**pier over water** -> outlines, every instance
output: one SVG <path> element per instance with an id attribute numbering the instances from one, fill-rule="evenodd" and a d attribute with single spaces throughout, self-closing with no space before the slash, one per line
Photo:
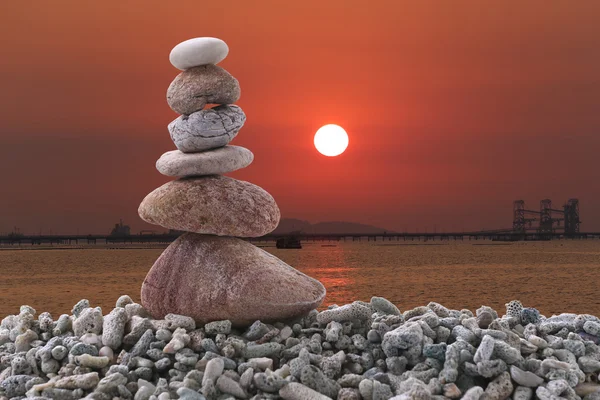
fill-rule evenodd
<path id="1" fill-rule="evenodd" d="M 551 240 L 564 239 L 576 240 L 593 239 L 600 239 L 600 232 L 582 232 L 571 234 L 556 232 L 543 233 L 537 232 L 518 232 L 502 230 L 496 231 L 462 232 L 436 233 L 400 233 L 366 234 L 361 233 L 351 234 L 313 234 L 309 233 L 281 234 L 271 234 L 255 238 L 244 238 L 251 242 L 273 242 L 280 238 L 293 237 L 303 242 L 334 241 L 364 242 L 379 241 L 430 241 L 434 240 L 445 241 L 471 241 L 476 240 L 509 241 Z M 181 233 L 166 233 L 164 234 L 146 234 L 113 236 L 109 235 L 15 235 L 0 236 L 0 245 L 40 245 L 44 244 L 55 245 L 103 244 L 132 243 L 170 243 L 179 237 Z"/>

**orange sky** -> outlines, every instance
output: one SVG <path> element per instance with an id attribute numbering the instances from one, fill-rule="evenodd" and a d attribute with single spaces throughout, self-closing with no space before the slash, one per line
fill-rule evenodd
<path id="1" fill-rule="evenodd" d="M 275 196 L 284 216 L 318 221 L 341 220 L 368 223 L 390 229 L 453 230 L 510 227 L 513 200 L 523 198 L 530 208 L 537 209 L 542 198 L 551 198 L 557 208 L 570 197 L 579 197 L 584 230 L 600 230 L 600 171 L 597 160 L 600 142 L 600 1 L 585 1 L 357 1 L 351 0 L 186 2 L 112 1 L 0 2 L 0 170 L 3 174 L 0 196 L 0 232 L 10 231 L 15 224 L 27 232 L 106 232 L 120 216 L 136 230 L 149 228 L 137 216 L 137 206 L 146 194 L 169 179 L 156 172 L 154 162 L 164 152 L 174 149 L 166 125 L 177 116 L 165 102 L 166 89 L 178 72 L 167 59 L 173 45 L 198 35 L 223 38 L 231 48 L 228 58 L 220 64 L 240 81 L 242 93 L 239 103 L 247 115 L 247 123 L 232 143 L 253 150 L 255 163 L 231 176 L 258 184 Z M 311 144 L 315 130 L 327 123 L 338 123 L 348 131 L 351 145 L 341 157 L 329 158 L 319 155 Z"/>

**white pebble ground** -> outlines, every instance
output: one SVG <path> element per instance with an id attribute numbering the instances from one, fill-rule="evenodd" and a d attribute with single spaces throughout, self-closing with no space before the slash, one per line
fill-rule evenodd
<path id="1" fill-rule="evenodd" d="M 468 310 L 451 310 L 435 302 L 402 312 L 385 298 L 375 297 L 369 302 L 358 301 L 341 307 L 333 306 L 321 312 L 314 310 L 299 320 L 268 323 L 257 321 L 245 329 L 237 329 L 228 321 L 214 321 L 199 327 L 191 317 L 170 314 L 159 320 L 152 319 L 144 308 L 123 295 L 109 314 L 83 300 L 74 305 L 71 315 L 64 314 L 55 319 L 48 313 L 38 314 L 30 306 L 22 306 L 18 315 L 5 316 L 0 325 L 0 398 L 107 399 L 161 400 L 170 399 L 284 399 L 288 400 L 327 399 L 349 400 L 410 399 L 542 399 L 600 399 L 598 376 L 600 369 L 600 319 L 591 315 L 564 314 L 546 317 L 516 301 L 507 304 L 507 315 L 500 316 L 490 307 L 483 306 L 474 313 Z"/>

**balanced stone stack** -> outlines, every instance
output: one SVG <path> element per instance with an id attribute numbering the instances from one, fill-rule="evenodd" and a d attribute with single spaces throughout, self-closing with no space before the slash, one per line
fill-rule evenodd
<path id="1" fill-rule="evenodd" d="M 171 64 L 182 71 L 166 90 L 169 107 L 181 115 L 167 126 L 177 149 L 163 154 L 156 164 L 158 171 L 165 175 L 179 178 L 156 189 L 145 197 L 137 211 L 144 221 L 167 228 L 186 232 L 168 247 L 157 260 L 143 282 L 141 293 L 142 304 L 156 319 L 172 313 L 191 316 L 199 323 L 227 319 L 237 326 L 247 325 L 257 320 L 272 321 L 299 317 L 320 305 L 325 295 L 325 289 L 321 283 L 301 273 L 272 255 L 239 238 L 261 237 L 277 228 L 281 214 L 273 197 L 263 189 L 251 183 L 221 175 L 249 166 L 254 156 L 250 150 L 229 144 L 243 126 L 246 116 L 240 107 L 233 105 L 240 97 L 239 82 L 224 69 L 216 65 L 226 58 L 229 48 L 221 39 L 204 37 L 187 40 L 174 47 L 170 55 Z"/>

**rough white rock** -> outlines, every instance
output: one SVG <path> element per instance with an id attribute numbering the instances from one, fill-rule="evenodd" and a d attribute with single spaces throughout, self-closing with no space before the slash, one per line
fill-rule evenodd
<path id="1" fill-rule="evenodd" d="M 548 344 L 546 340 L 535 335 L 530 335 L 527 340 L 532 344 L 540 349 L 544 349 L 548 347 Z"/>
<path id="2" fill-rule="evenodd" d="M 235 138 L 243 126 L 246 120 L 246 116 L 241 108 L 235 105 L 222 105 L 215 107 L 206 109 L 189 114 L 180 116 L 167 125 L 171 139 L 180 151 L 187 153 L 199 152 L 221 147 L 226 145 Z"/>
<path id="3" fill-rule="evenodd" d="M 202 382 L 203 387 L 207 381 L 211 381 L 215 383 L 218 377 L 222 375 L 224 368 L 224 363 L 223 359 L 219 358 L 216 358 L 209 360 L 206 366 L 203 377 Z"/>
<path id="4" fill-rule="evenodd" d="M 482 395 L 484 393 L 484 389 L 482 387 L 478 386 L 474 386 L 467 391 L 462 398 L 464 400 L 479 400 L 479 399 Z"/>
<path id="5" fill-rule="evenodd" d="M 302 384 L 295 382 L 291 382 L 279 390 L 279 394 L 283 399 L 288 400 L 331 400 L 331 398 L 320 393 Z"/>
<path id="6" fill-rule="evenodd" d="M 97 372 L 93 372 L 85 374 L 68 376 L 66 376 L 61 378 L 55 382 L 54 387 L 64 389 L 71 389 L 71 390 L 80 388 L 87 390 L 92 389 L 97 386 L 100 380 Z"/>
<path id="7" fill-rule="evenodd" d="M 474 362 L 476 363 L 484 361 L 490 360 L 494 350 L 494 340 L 490 335 L 485 335 L 482 340 L 474 356 Z"/>
<path id="8" fill-rule="evenodd" d="M 243 399 L 247 398 L 247 394 L 244 391 L 240 384 L 227 376 L 222 375 L 217 379 L 216 386 L 222 393 L 233 395 L 237 398 L 241 398 Z"/>
<path id="9" fill-rule="evenodd" d="M 513 400 L 530 400 L 533 396 L 533 389 L 528 387 L 520 386 L 518 386 L 514 391 L 513 396 Z"/>

